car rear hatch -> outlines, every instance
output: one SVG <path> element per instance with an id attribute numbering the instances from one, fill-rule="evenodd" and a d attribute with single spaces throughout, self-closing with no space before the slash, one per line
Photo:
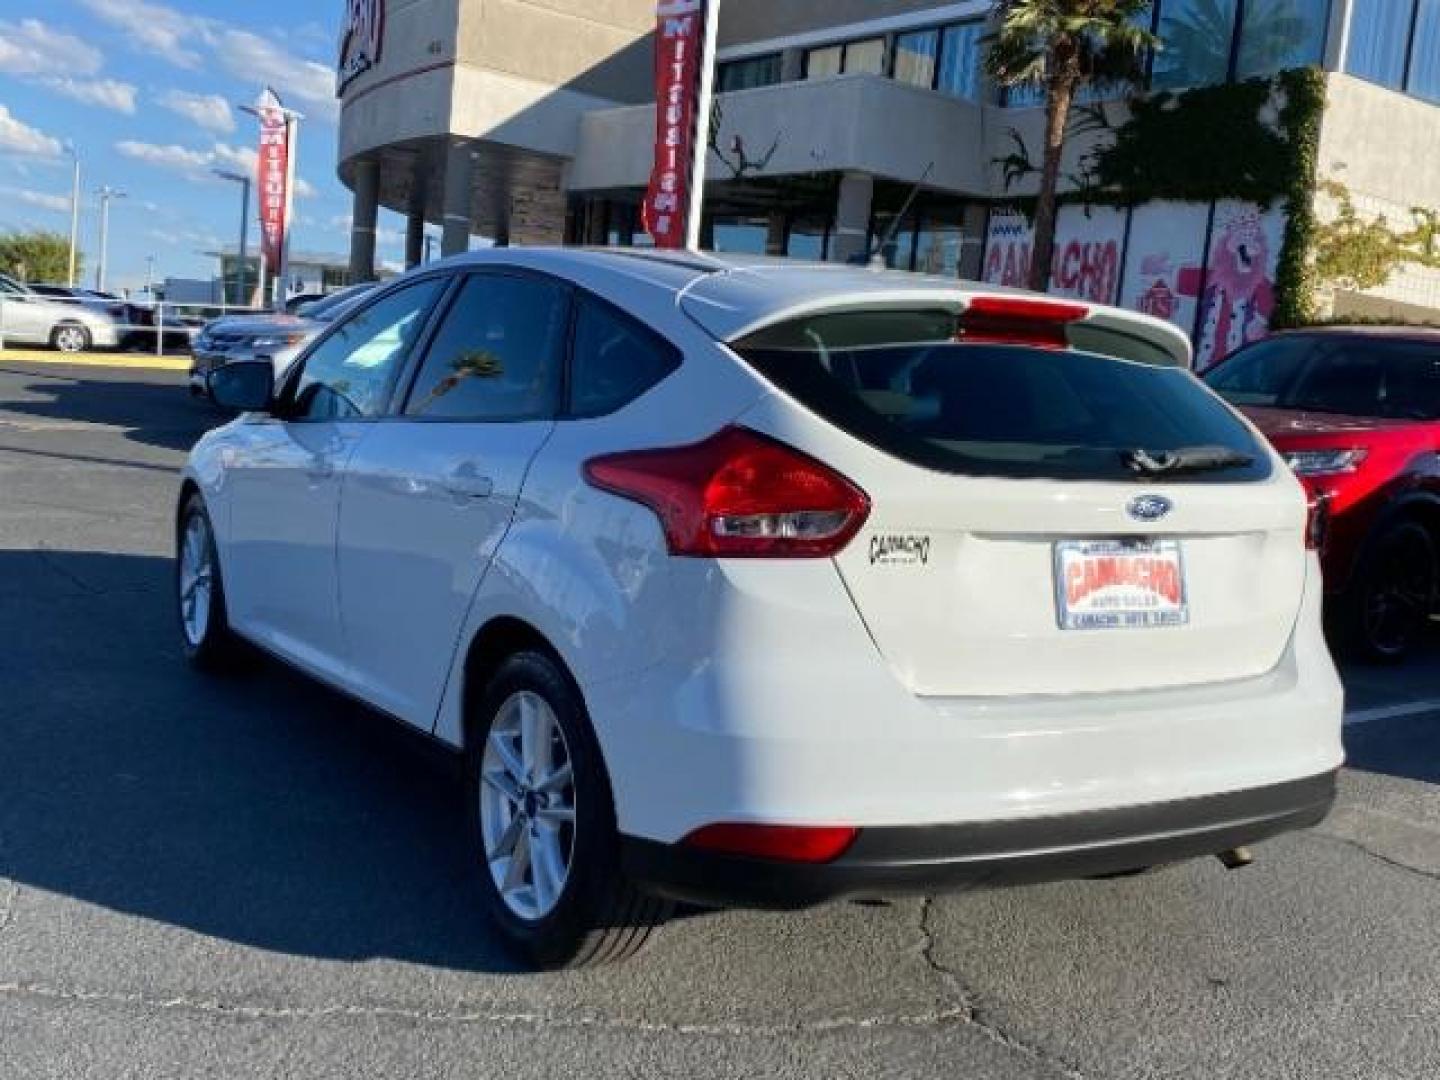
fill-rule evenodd
<path id="1" fill-rule="evenodd" d="M 848 298 L 747 326 L 729 342 L 738 355 L 780 391 L 740 421 L 794 445 L 844 474 L 868 494 L 872 507 L 863 529 L 835 560 L 840 574 L 878 648 L 907 688 L 920 695 L 986 697 L 1114 692 L 1213 683 L 1261 675 L 1281 661 L 1301 605 L 1306 572 L 1304 496 L 1295 480 L 1247 425 L 1188 373 L 1188 345 L 1168 328 L 1121 312 L 1009 295 L 978 296 L 953 289 L 926 297 Z"/>

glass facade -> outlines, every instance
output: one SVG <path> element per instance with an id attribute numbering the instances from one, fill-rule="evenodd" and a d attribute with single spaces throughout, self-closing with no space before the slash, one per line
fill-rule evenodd
<path id="1" fill-rule="evenodd" d="M 894 79 L 926 88 L 934 87 L 935 83 L 940 44 L 940 30 L 930 29 L 902 34 L 897 37 L 895 46 Z"/>
<path id="2" fill-rule="evenodd" d="M 729 92 L 777 84 L 781 81 L 782 67 L 782 55 L 777 53 L 765 56 L 746 59 L 720 64 L 717 74 L 717 84 L 719 92 Z"/>
<path id="3" fill-rule="evenodd" d="M 1284 69 L 1322 64 L 1329 17 L 1329 0 L 1246 0 L 1236 74 L 1241 79 L 1274 74 Z"/>
<path id="4" fill-rule="evenodd" d="M 1152 72 L 1152 86 L 1157 89 L 1178 89 L 1226 82 L 1229 76 L 1231 56 L 1234 44 L 1238 0 L 1165 0 L 1159 6 L 1158 35 L 1164 44 L 1154 58 Z"/>
<path id="5" fill-rule="evenodd" d="M 947 27 L 943 31 L 940 63 L 936 88 L 949 95 L 974 101 L 982 100 L 983 92 L 981 39 L 985 31 L 984 23 L 971 22 Z"/>
<path id="6" fill-rule="evenodd" d="M 1440 0 L 1354 0 L 1349 45 L 1344 67 L 1348 73 L 1388 88 L 1405 92 L 1440 105 Z"/>

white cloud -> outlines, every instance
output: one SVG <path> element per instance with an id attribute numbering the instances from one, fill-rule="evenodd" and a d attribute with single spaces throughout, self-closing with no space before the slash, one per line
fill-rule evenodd
<path id="1" fill-rule="evenodd" d="M 338 113 L 339 104 L 335 92 L 335 73 L 331 67 L 293 55 L 279 44 L 245 30 L 227 28 L 219 33 L 215 47 L 216 58 L 235 76 L 272 85 L 288 103 L 315 119 L 333 119 Z"/>
<path id="2" fill-rule="evenodd" d="M 115 150 L 125 156 L 149 164 L 195 175 L 202 175 L 211 165 L 215 157 L 211 152 L 192 150 L 174 144 L 160 145 L 131 140 L 123 140 L 115 144 Z"/>
<path id="3" fill-rule="evenodd" d="M 81 76 L 94 75 L 103 66 L 103 56 L 100 51 L 75 36 L 55 30 L 39 20 L 31 18 L 15 22 L 0 20 L 0 71 L 11 75 L 30 76 L 64 73 Z"/>
<path id="4" fill-rule="evenodd" d="M 214 161 L 218 165 L 253 177 L 258 172 L 258 151 L 253 148 L 243 148 L 217 142 L 212 152 Z"/>
<path id="5" fill-rule="evenodd" d="M 13 116 L 4 105 L 0 103 L 0 152 L 8 152 L 45 157 L 57 157 L 63 148 L 58 140 L 33 127 L 29 126 Z"/>
<path id="6" fill-rule="evenodd" d="M 0 191 L 0 195 L 9 200 L 50 212 L 69 214 L 71 207 L 70 196 L 54 194 L 21 188 L 3 187 Z"/>
<path id="7" fill-rule="evenodd" d="M 157 102 L 163 107 L 191 121 L 205 130 L 221 134 L 229 134 L 235 130 L 236 124 L 231 108 L 227 100 L 219 95 L 196 94 L 173 89 L 157 97 Z"/>
<path id="8" fill-rule="evenodd" d="M 131 84 L 111 79 L 79 79 L 68 77 L 50 77 L 41 80 L 42 85 L 46 86 L 58 93 L 84 103 L 93 105 L 129 115 L 135 114 L 137 88 Z"/>
<path id="9" fill-rule="evenodd" d="M 193 70 L 201 66 L 202 58 L 196 47 L 213 42 L 213 20 L 190 15 L 148 0 L 81 0 L 99 18 L 122 31 L 134 47 L 162 58 L 179 67 Z"/>

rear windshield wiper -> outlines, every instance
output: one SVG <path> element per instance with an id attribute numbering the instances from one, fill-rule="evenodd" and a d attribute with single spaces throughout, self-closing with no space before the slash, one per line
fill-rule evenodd
<path id="1" fill-rule="evenodd" d="M 1157 476 L 1188 472 L 1216 471 L 1249 467 L 1255 463 L 1255 456 L 1221 446 L 1198 446 L 1181 448 L 1154 456 L 1142 448 L 1121 451 L 1121 458 L 1130 470 L 1140 475 Z"/>

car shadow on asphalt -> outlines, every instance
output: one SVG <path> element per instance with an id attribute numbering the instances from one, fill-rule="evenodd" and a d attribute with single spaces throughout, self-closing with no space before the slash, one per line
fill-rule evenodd
<path id="1" fill-rule="evenodd" d="M 275 663 L 259 658 L 242 673 L 212 679 L 192 672 L 181 658 L 169 600 L 171 568 L 167 559 L 88 553 L 0 551 L 0 809 L 0 874 L 18 883 L 142 918 L 265 950 L 340 961 L 385 957 L 451 969 L 506 973 L 523 971 L 483 918 L 479 889 L 462 834 L 463 800 L 456 757 Z"/>
<path id="2" fill-rule="evenodd" d="M 0 412 L 41 420 L 103 425 L 122 429 L 128 440 L 169 450 L 187 451 L 205 431 L 232 418 L 211 404 L 193 398 L 175 373 L 127 372 L 124 379 L 104 378 L 104 368 L 42 371 L 0 365 L 0 373 L 24 376 L 31 380 L 24 388 L 25 397 L 0 400 Z"/>

